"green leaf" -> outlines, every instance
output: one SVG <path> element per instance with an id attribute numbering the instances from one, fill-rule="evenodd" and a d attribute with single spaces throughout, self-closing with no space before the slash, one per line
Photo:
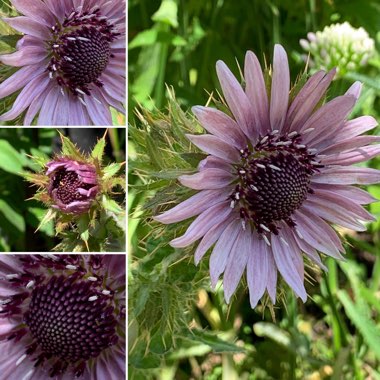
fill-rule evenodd
<path id="1" fill-rule="evenodd" d="M 347 315 L 351 321 L 362 335 L 366 343 L 373 352 L 378 359 L 380 359 L 380 330 L 375 324 L 369 317 L 365 310 L 364 310 L 352 301 L 346 291 L 342 290 L 337 291 L 337 295 L 343 306 Z"/>
<path id="2" fill-rule="evenodd" d="M 91 153 L 91 157 L 98 160 L 99 163 L 103 162 L 102 161 L 103 156 L 105 147 L 106 146 L 106 142 L 104 137 L 100 138 Z"/>
<path id="3" fill-rule="evenodd" d="M 2 199 L 0 199 L 0 212 L 17 230 L 23 233 L 25 230 L 25 222 L 23 217 L 11 207 Z"/>
<path id="4" fill-rule="evenodd" d="M 235 344 L 225 341 L 221 339 L 216 335 L 206 331 L 202 330 L 198 330 L 194 329 L 187 333 L 184 337 L 185 337 L 197 342 L 203 343 L 211 347 L 214 353 L 220 353 L 229 352 L 233 353 L 244 352 L 244 348 L 236 346 Z"/>
<path id="5" fill-rule="evenodd" d="M 143 32 L 138 33 L 135 37 L 128 45 L 128 49 L 132 49 L 138 47 L 153 45 L 156 42 L 158 34 L 158 30 L 154 28 L 151 29 L 142 31 Z"/>
<path id="6" fill-rule="evenodd" d="M 124 165 L 124 163 L 111 163 L 103 169 L 103 179 L 106 180 L 110 178 L 116 174 Z"/>
<path id="7" fill-rule="evenodd" d="M 280 345 L 287 348 L 292 351 L 291 346 L 291 339 L 289 335 L 284 331 L 282 329 L 271 323 L 263 322 L 259 322 L 254 324 L 253 328 L 256 335 L 260 337 L 267 337 L 271 339 Z"/>
<path id="8" fill-rule="evenodd" d="M 103 195 L 101 201 L 103 206 L 105 210 L 118 214 L 123 212 L 124 211 L 122 207 L 116 202 L 105 195 Z"/>
<path id="9" fill-rule="evenodd" d="M 42 220 L 46 212 L 46 210 L 47 209 L 34 207 L 30 207 L 26 210 L 28 210 L 28 214 L 26 215 L 26 219 L 27 223 L 32 225 L 33 227 L 38 228 L 38 226 L 34 219 L 35 217 L 38 221 Z M 42 227 L 41 225 L 39 230 L 49 236 L 54 236 L 54 226 L 52 221 L 50 221 L 45 224 Z"/>
<path id="10" fill-rule="evenodd" d="M 80 237 L 85 244 L 88 250 L 88 241 L 90 236 L 89 231 L 89 226 L 90 220 L 88 215 L 86 214 L 82 215 L 81 215 L 78 221 L 78 231 L 80 235 Z"/>
<path id="11" fill-rule="evenodd" d="M 19 40 L 23 37 L 20 33 L 19 35 L 10 35 L 0 36 L 0 42 L 5 44 L 12 48 L 12 49 L 16 49 L 16 45 Z"/>
<path id="12" fill-rule="evenodd" d="M 156 22 L 160 22 L 168 24 L 175 28 L 179 27 L 178 26 L 178 18 L 177 20 L 178 7 L 176 1 L 172 0 L 163 0 L 159 9 L 153 14 L 152 19 L 152 20 Z"/>
<path id="13" fill-rule="evenodd" d="M 75 160 L 82 161 L 84 160 L 84 157 L 74 143 L 71 142 L 71 140 L 60 133 L 60 135 L 62 143 L 62 154 L 71 158 Z"/>
<path id="14" fill-rule="evenodd" d="M 42 228 L 52 220 L 56 217 L 57 213 L 55 210 L 51 209 L 49 209 L 45 214 L 40 223 L 36 231 L 36 232 Z"/>
<path id="15" fill-rule="evenodd" d="M 25 164 L 25 160 L 21 154 L 14 149 L 12 145 L 10 145 L 8 141 L 4 140 L 0 140 L 0 168 L 10 173 L 17 175 L 22 176 L 23 167 Z"/>

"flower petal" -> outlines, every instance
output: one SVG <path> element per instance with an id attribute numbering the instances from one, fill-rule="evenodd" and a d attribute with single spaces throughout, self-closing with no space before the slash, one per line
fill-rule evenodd
<path id="1" fill-rule="evenodd" d="M 369 204 L 378 200 L 366 191 L 354 186 L 338 185 L 314 184 L 313 183 L 312 188 L 315 191 L 321 191 L 319 190 L 327 191 L 340 197 L 344 197 L 349 199 L 353 201 L 358 204 Z"/>
<path id="2" fill-rule="evenodd" d="M 205 129 L 210 133 L 220 138 L 239 149 L 245 148 L 246 144 L 246 139 L 244 135 L 241 131 L 238 125 L 234 120 L 224 113 L 218 110 L 208 107 L 197 106 L 192 108 L 192 111 L 195 115 L 204 129 Z"/>
<path id="3" fill-rule="evenodd" d="M 254 119 L 249 101 L 240 84 L 224 62 L 218 61 L 216 65 L 216 69 L 220 84 L 221 84 L 222 90 L 228 104 L 239 126 L 248 138 L 255 142 L 259 132 L 254 129 Z"/>
<path id="4" fill-rule="evenodd" d="M 346 152 L 329 155 L 325 157 L 321 158 L 321 164 L 326 165 L 338 165 L 347 166 L 362 162 L 367 161 L 379 155 L 380 153 L 380 145 L 371 145 Z"/>
<path id="5" fill-rule="evenodd" d="M 339 208 L 341 212 L 359 219 L 365 221 L 374 221 L 375 219 L 370 213 L 361 206 L 356 203 L 351 197 L 346 197 L 341 194 L 338 195 L 328 190 L 320 189 L 315 189 L 314 194 L 310 194 L 307 199 L 311 201 L 330 208 L 335 211 Z M 354 188 L 357 190 L 362 190 L 358 189 Z"/>
<path id="6" fill-rule="evenodd" d="M 228 198 L 228 194 L 226 193 L 213 190 L 204 190 L 192 196 L 171 209 L 158 216 L 155 216 L 154 219 L 160 222 L 165 224 L 174 223 L 190 218 L 201 213 L 210 207 L 220 202 L 224 201 Z"/>
<path id="7" fill-rule="evenodd" d="M 343 258 L 339 252 L 340 249 L 344 252 L 344 250 L 336 233 L 329 225 L 316 215 L 312 214 L 302 208 L 294 212 L 294 217 L 297 225 L 296 228 L 302 236 L 305 241 L 314 248 L 334 258 L 342 260 Z M 332 239 L 334 234 L 336 238 Z"/>
<path id="8" fill-rule="evenodd" d="M 252 52 L 248 51 L 245 57 L 245 62 L 244 73 L 246 84 L 246 93 L 251 105 L 256 127 L 261 134 L 264 135 L 270 131 L 268 97 L 261 67 L 256 55 Z"/>
<path id="9" fill-rule="evenodd" d="M 182 248 L 187 246 L 191 244 L 203 236 L 214 226 L 218 224 L 223 222 L 228 216 L 232 210 L 227 202 L 225 203 L 219 203 L 209 208 L 203 212 L 192 222 L 187 230 L 183 236 L 173 239 L 170 243 L 170 245 L 176 248 Z"/>
<path id="10" fill-rule="evenodd" d="M 191 175 L 183 175 L 178 178 L 181 183 L 185 186 L 196 190 L 215 189 L 220 189 L 230 184 L 233 179 L 233 174 L 229 173 L 224 170 L 209 168 L 211 169 L 206 169 L 198 173 Z"/>
<path id="11" fill-rule="evenodd" d="M 33 36 L 42 40 L 46 40 L 49 39 L 49 31 L 47 27 L 35 21 L 28 17 L 20 16 L 21 17 L 3 18 L 5 22 L 15 29 L 23 33 Z"/>
<path id="12" fill-rule="evenodd" d="M 301 250 L 310 260 L 316 264 L 322 269 L 327 272 L 327 267 L 323 264 L 319 255 L 315 249 L 304 240 L 300 238 L 297 234 L 293 234 L 294 237 L 298 245 Z"/>
<path id="13" fill-rule="evenodd" d="M 352 138 L 342 140 L 334 144 L 328 146 L 319 150 L 319 153 L 326 155 L 334 154 L 356 148 L 358 149 L 372 143 L 380 141 L 380 136 L 372 136 L 365 135 Z"/>
<path id="14" fill-rule="evenodd" d="M 380 182 L 380 170 L 373 169 L 369 168 L 351 167 L 338 167 L 325 168 L 321 173 L 316 174 L 312 177 L 311 181 L 317 183 L 349 185 L 354 184 L 360 184 L 364 185 L 378 183 Z"/>
<path id="15" fill-rule="evenodd" d="M 280 231 L 278 236 L 272 234 L 271 239 L 272 251 L 277 267 L 283 278 L 287 283 L 302 300 L 304 303 L 308 299 L 304 285 L 304 268 L 302 256 L 299 247 L 295 242 L 291 232 L 288 231 L 287 227 L 285 227 Z"/>
<path id="16" fill-rule="evenodd" d="M 103 104 L 98 98 L 94 98 L 94 93 L 92 96 L 84 95 L 84 100 L 87 105 L 87 111 L 94 125 L 107 126 L 112 125 L 112 121 L 111 112 L 107 104 Z"/>
<path id="17" fill-rule="evenodd" d="M 323 70 L 316 73 L 310 78 L 297 95 L 290 106 L 287 116 L 286 124 L 289 131 L 299 131 L 310 116 L 329 86 L 336 72 L 336 68 L 326 74 Z"/>
<path id="18" fill-rule="evenodd" d="M 53 14 L 49 10 L 45 3 L 40 0 L 12 0 L 12 3 L 17 10 L 26 16 L 27 16 L 39 23 L 46 26 L 50 27 L 56 24 L 56 21 Z"/>
<path id="19" fill-rule="evenodd" d="M 311 116 L 304 125 L 301 132 L 314 127 L 314 130 L 304 136 L 303 141 L 304 144 L 308 144 L 312 147 L 316 146 L 321 141 L 328 141 L 331 135 L 336 134 L 338 129 L 351 111 L 356 101 L 355 97 L 350 95 L 344 95 L 346 96 L 341 96 L 334 99 L 324 105 Z"/>
<path id="20" fill-rule="evenodd" d="M 212 287 L 215 288 L 220 275 L 223 273 L 226 267 L 228 258 L 234 245 L 239 232 L 242 230 L 241 223 L 237 220 L 233 220 L 227 227 L 223 232 L 219 238 L 216 244 L 210 257 L 210 262 L 209 262 L 211 282 Z"/>
<path id="21" fill-rule="evenodd" d="M 241 279 L 243 273 L 246 267 L 247 261 L 251 251 L 252 247 L 251 231 L 248 226 L 246 230 L 240 229 L 239 233 L 231 250 L 232 254 L 230 254 L 227 260 L 226 268 L 223 279 L 224 296 L 227 303 L 229 303 L 232 295 L 235 291 Z"/>
<path id="22" fill-rule="evenodd" d="M 220 169 L 228 172 L 232 172 L 233 171 L 233 167 L 228 163 L 224 160 L 214 156 L 208 156 L 199 162 L 198 166 L 198 170 L 201 171 L 206 170 L 204 169 L 215 168 Z"/>
<path id="23" fill-rule="evenodd" d="M 38 125 L 44 126 L 49 126 L 53 125 L 53 120 L 54 114 L 56 111 L 56 107 L 59 95 L 60 96 L 62 96 L 61 93 L 58 88 L 54 87 L 53 87 L 45 98 L 40 111 L 38 121 Z"/>
<path id="24" fill-rule="evenodd" d="M 0 55 L 0 61 L 7 65 L 18 67 L 39 63 L 45 59 L 47 55 L 46 50 L 39 46 L 26 46 L 12 54 L 8 54 Z"/>
<path id="25" fill-rule="evenodd" d="M 215 136 L 211 135 L 194 135 L 186 134 L 186 137 L 195 145 L 203 151 L 207 153 L 225 160 L 226 161 L 232 163 L 237 163 L 240 159 L 240 155 L 237 149 L 228 144 L 221 139 Z"/>
<path id="26" fill-rule="evenodd" d="M 284 49 L 281 45 L 276 44 L 274 49 L 273 68 L 271 92 L 270 109 L 270 122 L 272 130 L 277 130 L 282 131 L 283 126 L 285 121 L 288 107 L 290 80 L 290 76 L 287 55 Z"/>
<path id="27" fill-rule="evenodd" d="M 218 224 L 210 229 L 204 236 L 197 247 L 194 256 L 195 264 L 197 265 L 203 257 L 207 251 L 219 238 L 222 233 L 231 222 L 234 219 L 236 219 L 236 216 L 231 215 L 221 223 Z"/>
<path id="28" fill-rule="evenodd" d="M 274 263 L 272 264 L 270 260 L 271 253 L 269 252 L 269 248 L 265 242 L 259 238 L 258 234 L 253 232 L 250 241 L 251 248 L 248 254 L 247 271 L 247 283 L 249 288 L 249 292 L 251 308 L 255 308 L 262 297 L 266 288 L 268 276 L 269 268 L 271 264 L 275 266 L 277 272 L 277 268 Z"/>
<path id="29" fill-rule="evenodd" d="M 25 86 L 32 79 L 44 71 L 45 68 L 41 67 L 38 65 L 33 65 L 31 66 L 27 66 L 23 67 L 7 79 L 2 83 L 0 85 L 0 98 L 3 98 L 9 95 Z"/>
<path id="30" fill-rule="evenodd" d="M 40 75 L 33 79 L 25 86 L 16 99 L 13 105 L 11 110 L 0 116 L 0 121 L 13 120 L 23 112 L 39 94 L 45 90 L 49 83 L 49 79 L 44 72 Z"/>
<path id="31" fill-rule="evenodd" d="M 371 116 L 362 116 L 348 121 L 344 124 L 343 128 L 339 130 L 339 138 L 349 139 L 357 136 L 374 128 L 378 125 L 376 119 Z"/>
<path id="32" fill-rule="evenodd" d="M 317 201 L 308 200 L 303 203 L 303 208 L 316 215 L 330 222 L 355 231 L 365 231 L 366 227 L 359 222 L 355 220 L 352 216 L 343 214 L 345 213 L 336 205 L 335 209 L 331 209 L 330 207 L 322 205 L 316 202 Z"/>
<path id="33" fill-rule="evenodd" d="M 54 82 L 50 82 L 46 88 L 39 94 L 34 99 L 29 106 L 25 116 L 24 123 L 25 126 L 30 126 L 34 118 L 40 110 L 43 103 L 45 99 L 50 91 L 54 86 Z"/>

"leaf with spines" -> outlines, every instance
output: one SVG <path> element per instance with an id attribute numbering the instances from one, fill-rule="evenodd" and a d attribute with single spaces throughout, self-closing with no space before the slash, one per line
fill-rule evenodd
<path id="1" fill-rule="evenodd" d="M 100 165 L 102 162 L 102 161 L 106 144 L 105 136 L 106 136 L 108 129 L 101 139 L 99 139 L 97 143 L 93 149 L 91 153 L 91 157 L 96 160 Z"/>
<path id="2" fill-rule="evenodd" d="M 85 162 L 86 158 L 80 151 L 76 146 L 75 144 L 71 142 L 71 140 L 59 132 L 62 144 L 62 156 L 66 156 L 72 158 L 70 159 L 76 160 L 80 162 Z"/>
<path id="3" fill-rule="evenodd" d="M 103 169 L 103 180 L 106 180 L 110 178 L 119 172 L 119 170 L 123 167 L 125 163 L 124 162 L 122 163 L 112 163 L 107 166 Z"/>
<path id="4" fill-rule="evenodd" d="M 39 230 L 49 222 L 52 220 L 54 220 L 56 218 L 57 214 L 56 210 L 52 209 L 49 209 L 45 214 L 38 227 L 36 231 L 36 232 Z"/>

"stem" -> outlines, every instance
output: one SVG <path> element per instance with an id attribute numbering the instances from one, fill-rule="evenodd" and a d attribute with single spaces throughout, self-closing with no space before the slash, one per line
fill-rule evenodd
<path id="1" fill-rule="evenodd" d="M 109 136 L 113 152 L 113 156 L 114 156 L 117 162 L 121 162 L 123 159 L 122 152 L 120 148 L 120 144 L 118 132 L 117 128 L 110 128 L 108 134 L 109 132 Z"/>
<path id="2" fill-rule="evenodd" d="M 290 297 L 289 314 L 289 328 L 291 328 L 296 329 L 297 317 L 298 311 L 297 302 L 295 297 L 293 293 L 292 292 Z M 295 352 L 290 358 L 290 375 L 289 379 L 296 380 L 296 366 L 297 356 Z"/>
<path id="3" fill-rule="evenodd" d="M 163 42 L 160 44 L 159 63 L 159 68 L 156 85 L 154 93 L 155 106 L 159 109 L 163 106 L 163 102 L 165 87 L 165 76 L 167 60 L 169 46 L 167 42 Z M 159 26 L 159 30 L 163 32 L 169 32 L 169 25 L 161 23 Z"/>

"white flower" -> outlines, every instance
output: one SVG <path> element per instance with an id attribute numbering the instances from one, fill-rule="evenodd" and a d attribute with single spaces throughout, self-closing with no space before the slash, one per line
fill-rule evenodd
<path id="1" fill-rule="evenodd" d="M 310 52 L 311 56 L 311 66 L 320 69 L 329 70 L 336 66 L 338 74 L 343 75 L 348 71 L 352 71 L 356 70 L 360 67 L 366 65 L 369 58 L 373 56 L 375 49 L 374 41 L 362 27 L 357 29 L 352 27 L 347 21 L 342 24 L 334 24 L 327 26 L 321 31 L 314 33 L 307 33 L 308 40 L 301 38 L 300 43 L 304 50 Z"/>

